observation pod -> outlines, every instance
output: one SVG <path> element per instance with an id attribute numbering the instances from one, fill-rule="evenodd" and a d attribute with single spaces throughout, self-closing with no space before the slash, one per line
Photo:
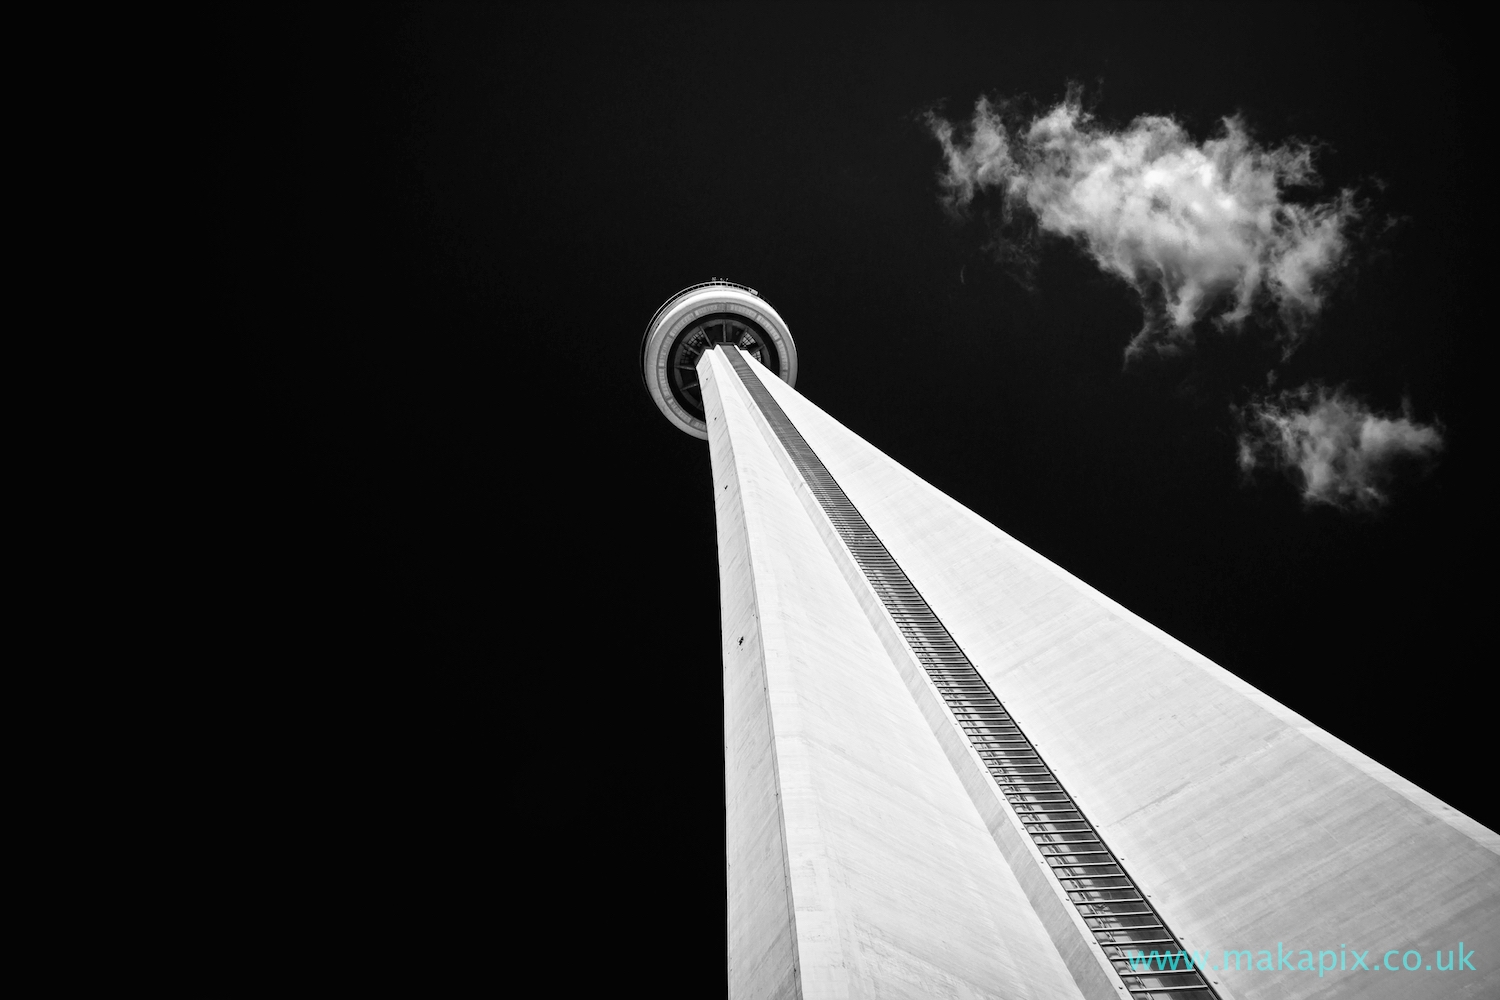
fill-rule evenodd
<path id="1" fill-rule="evenodd" d="M 753 288 L 720 278 L 684 288 L 668 299 L 651 318 L 643 337 L 641 351 L 641 375 L 652 398 L 671 423 L 696 438 L 708 440 L 704 406 L 696 365 L 703 354 L 717 344 L 732 344 L 790 385 L 796 385 L 797 359 L 795 344 L 785 321 Z"/>

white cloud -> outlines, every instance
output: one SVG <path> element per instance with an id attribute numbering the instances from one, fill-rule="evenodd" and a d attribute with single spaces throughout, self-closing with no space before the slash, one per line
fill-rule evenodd
<path id="1" fill-rule="evenodd" d="M 1367 405 L 1341 389 L 1329 390 L 1321 386 L 1307 386 L 1256 400 L 1240 413 L 1246 429 L 1239 439 L 1239 464 L 1246 473 L 1265 465 L 1291 470 L 1301 479 L 1305 501 L 1347 507 L 1375 508 L 1387 502 L 1389 485 L 1402 464 L 1426 464 L 1444 447 L 1440 428 L 1412 421 L 1409 411 L 1398 417 L 1375 414 Z"/>
<path id="2" fill-rule="evenodd" d="M 1100 125 L 1072 97 L 1023 126 L 1011 127 L 991 102 L 981 98 L 963 139 L 949 122 L 932 115 L 928 121 L 947 158 L 943 180 L 950 206 L 962 210 L 985 188 L 999 188 L 1008 210 L 1025 207 L 1043 230 L 1073 239 L 1086 247 L 1101 268 L 1127 281 L 1141 295 L 1147 320 L 1126 354 L 1151 346 L 1168 350 L 1189 341 L 1195 322 L 1211 316 L 1220 327 L 1238 327 L 1259 303 L 1273 304 L 1282 315 L 1286 351 L 1293 347 L 1302 322 L 1321 308 L 1324 280 L 1336 270 L 1347 252 L 1346 228 L 1357 212 L 1350 192 L 1311 206 L 1287 201 L 1286 188 L 1316 182 L 1309 148 L 1297 145 L 1269 148 L 1256 145 L 1237 118 L 1224 119 L 1222 136 L 1196 144 L 1173 118 L 1147 115 L 1116 131 Z"/>

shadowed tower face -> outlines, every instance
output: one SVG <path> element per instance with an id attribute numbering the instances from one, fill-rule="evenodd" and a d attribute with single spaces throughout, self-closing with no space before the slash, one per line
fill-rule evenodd
<path id="1" fill-rule="evenodd" d="M 674 426 L 707 441 L 712 455 L 719 555 L 725 720 L 729 990 L 731 997 L 1094 998 L 1475 997 L 1500 995 L 1500 837 L 1285 708 L 1038 555 L 889 459 L 796 393 L 797 350 L 784 319 L 751 288 L 714 280 L 673 295 L 648 324 L 640 358 L 647 391 Z"/>

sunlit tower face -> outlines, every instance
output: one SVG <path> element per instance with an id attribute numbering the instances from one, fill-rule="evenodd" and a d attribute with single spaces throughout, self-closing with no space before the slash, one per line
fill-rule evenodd
<path id="1" fill-rule="evenodd" d="M 796 348 L 787 325 L 774 308 L 749 287 L 718 279 L 685 288 L 663 303 L 648 325 L 642 342 L 641 359 L 643 380 L 654 401 L 673 424 L 693 436 L 707 440 L 704 404 L 697 366 L 703 355 L 719 345 L 734 346 L 789 384 L 796 384 Z"/>

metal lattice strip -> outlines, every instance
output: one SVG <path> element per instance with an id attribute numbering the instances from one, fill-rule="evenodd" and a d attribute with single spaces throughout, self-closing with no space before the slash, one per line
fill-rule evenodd
<path id="1" fill-rule="evenodd" d="M 1201 1000 L 1219 997 L 1207 980 L 1182 960 L 1182 945 L 1049 768 L 924 599 L 739 352 L 727 347 L 724 351 L 761 412 L 973 745 L 1056 877 L 1133 997 L 1143 1000 Z M 1154 954 L 1161 958 L 1133 969 L 1128 956 Z"/>

